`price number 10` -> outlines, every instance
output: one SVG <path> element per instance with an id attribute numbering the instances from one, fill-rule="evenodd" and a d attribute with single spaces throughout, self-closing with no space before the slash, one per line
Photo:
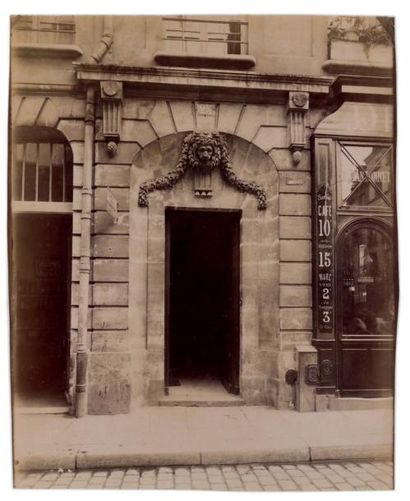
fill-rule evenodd
<path id="1" fill-rule="evenodd" d="M 322 237 L 327 237 L 330 235 L 331 231 L 331 224 L 329 219 L 318 219 L 319 231 L 319 236 Z"/>

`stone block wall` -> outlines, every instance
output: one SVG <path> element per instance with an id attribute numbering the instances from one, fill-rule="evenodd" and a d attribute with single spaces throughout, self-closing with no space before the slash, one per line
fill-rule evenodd
<path id="1" fill-rule="evenodd" d="M 312 336 L 312 274 L 311 270 L 312 252 L 311 227 L 311 192 L 310 151 L 306 150 L 302 152 L 302 160 L 296 168 L 291 165 L 289 152 L 275 150 L 272 154 L 280 174 L 279 198 L 280 230 L 280 326 L 279 372 L 278 408 L 286 408 L 294 405 L 294 395 L 292 387 L 285 383 L 285 374 L 288 369 L 297 369 L 295 346 L 300 345 L 310 344 Z"/>
<path id="2" fill-rule="evenodd" d="M 113 161 L 107 154 L 105 144 L 98 128 L 101 124 L 101 110 L 97 105 L 96 138 L 94 149 L 92 230 L 91 241 L 91 265 L 89 307 L 89 333 L 88 410 L 89 414 L 101 414 L 124 413 L 129 412 L 131 397 L 131 345 L 128 333 L 129 229 L 129 175 L 132 156 L 139 147 L 136 143 L 132 143 L 132 151 L 128 157 L 119 156 Z M 75 355 L 77 334 L 79 269 L 81 222 L 81 202 L 82 168 L 83 157 L 74 155 L 73 231 L 72 298 L 70 351 L 71 349 L 69 391 L 72 402 L 75 382 Z M 79 122 L 66 121 L 62 122 L 66 136 L 75 131 L 76 151 L 83 147 L 84 133 L 83 116 Z M 119 203 L 118 220 L 114 223 L 112 218 L 106 211 L 107 188 L 110 188 Z"/>
<path id="3" fill-rule="evenodd" d="M 94 206 L 92 223 L 92 327 L 90 339 L 89 377 L 88 400 L 89 413 L 96 414 L 124 413 L 129 411 L 131 399 L 131 345 L 128 320 L 129 288 L 129 194 L 130 160 L 123 154 L 113 159 L 107 154 L 105 142 L 100 132 L 101 120 L 101 110 L 98 106 L 96 123 L 94 179 Z M 118 202 L 118 218 L 116 222 L 106 211 L 107 192 L 109 188 Z M 132 145 L 133 152 L 139 148 L 135 141 Z"/>

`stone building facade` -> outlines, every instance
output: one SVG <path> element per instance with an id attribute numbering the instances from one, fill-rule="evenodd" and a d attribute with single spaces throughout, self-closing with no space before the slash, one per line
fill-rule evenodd
<path id="1" fill-rule="evenodd" d="M 113 16 L 40 17 L 18 16 L 12 19 L 11 161 L 10 166 L 11 193 L 13 382 L 17 406 L 34 400 L 56 404 L 75 415 L 125 413 L 140 405 L 178 405 L 174 390 L 190 380 L 189 404 L 199 403 L 194 390 L 209 380 L 222 380 L 228 403 L 314 410 L 334 408 L 342 398 L 391 396 L 397 295 L 395 288 L 394 102 L 392 29 L 389 19 L 300 16 L 163 17 Z M 384 299 L 377 294 L 383 284 Z"/>

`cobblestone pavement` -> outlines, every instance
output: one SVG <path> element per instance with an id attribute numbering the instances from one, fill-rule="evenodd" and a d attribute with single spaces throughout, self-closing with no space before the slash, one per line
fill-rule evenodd
<path id="1" fill-rule="evenodd" d="M 309 491 L 388 490 L 393 488 L 393 464 L 389 462 L 349 462 L 335 463 L 309 464 L 261 464 L 171 467 L 107 469 L 100 470 L 22 472 L 16 473 L 15 484 L 17 488 L 58 489 L 185 489 L 227 491 Z"/>

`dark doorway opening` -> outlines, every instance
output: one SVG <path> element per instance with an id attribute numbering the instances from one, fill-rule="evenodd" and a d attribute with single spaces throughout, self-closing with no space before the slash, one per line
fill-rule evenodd
<path id="1" fill-rule="evenodd" d="M 66 403 L 64 395 L 67 385 L 68 357 L 68 343 L 70 323 L 70 306 L 72 219 L 72 214 L 32 214 L 15 214 L 12 221 L 12 273 L 13 365 L 13 384 L 18 404 L 33 406 L 62 405 Z"/>
<path id="2" fill-rule="evenodd" d="M 187 378 L 196 380 L 219 379 L 230 393 L 239 394 L 239 255 L 240 211 L 167 209 L 166 214 L 167 240 L 167 277 L 166 386 L 180 385 L 181 379 Z"/>

